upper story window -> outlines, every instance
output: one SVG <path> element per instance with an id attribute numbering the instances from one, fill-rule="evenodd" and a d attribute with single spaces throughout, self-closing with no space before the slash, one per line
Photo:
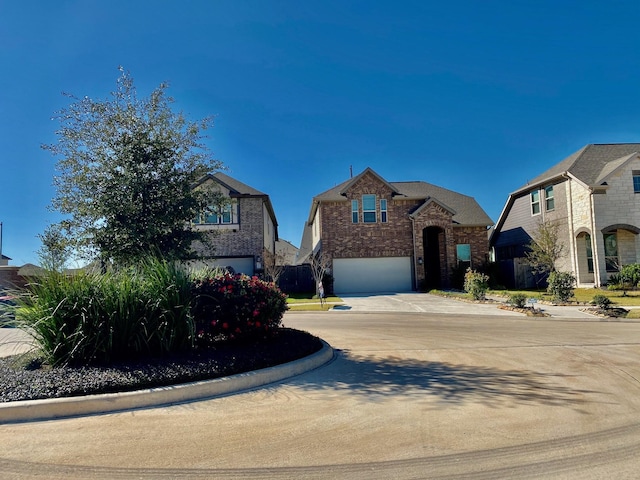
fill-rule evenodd
<path id="1" fill-rule="evenodd" d="M 632 172 L 633 178 L 633 183 L 634 193 L 640 193 L 640 171 L 634 171 Z"/>
<path id="2" fill-rule="evenodd" d="M 363 220 L 364 223 L 376 223 L 376 195 L 362 195 Z"/>
<path id="3" fill-rule="evenodd" d="M 352 223 L 358 223 L 359 215 L 359 209 L 358 200 L 352 200 Z"/>
<path id="4" fill-rule="evenodd" d="M 531 204 L 531 209 L 532 215 L 535 215 L 540 214 L 540 195 L 539 190 L 536 190 L 531 192 L 530 196 Z"/>
<path id="5" fill-rule="evenodd" d="M 382 224 L 387 222 L 387 200 L 385 199 L 380 199 L 380 214 Z"/>
<path id="6" fill-rule="evenodd" d="M 194 220 L 194 224 L 204 224 L 208 225 L 225 224 L 229 224 L 233 223 L 233 206 L 228 202 L 227 204 L 208 207 L 206 211 L 199 215 Z"/>
<path id="7" fill-rule="evenodd" d="M 364 194 L 361 198 L 361 204 L 359 200 L 351 200 L 351 220 L 353 224 L 361 222 L 365 223 L 387 223 L 388 219 L 388 203 L 387 199 L 378 199 L 375 194 Z"/>
<path id="8" fill-rule="evenodd" d="M 548 186 L 544 188 L 545 202 L 545 207 L 546 211 L 549 211 L 554 210 L 555 206 L 554 197 L 554 193 L 553 186 Z"/>

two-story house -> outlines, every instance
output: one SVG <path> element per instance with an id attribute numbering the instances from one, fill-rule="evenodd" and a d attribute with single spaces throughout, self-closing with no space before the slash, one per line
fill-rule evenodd
<path id="1" fill-rule="evenodd" d="M 218 267 L 230 267 L 236 273 L 251 275 L 260 273 L 263 269 L 263 256 L 265 250 L 274 254 L 278 234 L 276 217 L 269 196 L 223 173 L 220 172 L 203 177 L 194 188 L 207 188 L 219 192 L 226 201 L 211 206 L 194 220 L 194 228 L 210 233 L 209 238 L 209 245 L 199 244 L 193 246 L 201 259 L 194 264 Z"/>
<path id="2" fill-rule="evenodd" d="M 618 271 L 621 266 L 640 261 L 640 152 L 640 143 L 621 144 L 589 144 L 544 172 L 510 195 L 491 235 L 490 242 L 496 260 L 499 264 L 505 284 L 510 287 L 534 287 L 534 281 L 528 270 L 525 257 L 527 247 L 540 222 L 552 222 L 558 226 L 559 240 L 566 248 L 567 255 L 559 260 L 556 269 L 571 272 L 576 276 L 578 287 L 598 287 L 606 283 L 610 275 Z"/>
<path id="3" fill-rule="evenodd" d="M 331 259 L 331 272 L 334 278 L 334 289 L 337 293 L 410 291 L 419 288 L 450 287 L 454 268 L 481 267 L 488 257 L 488 229 L 493 223 L 474 198 L 421 181 L 401 182 L 389 182 L 368 167 L 360 174 L 314 197 L 301 242 L 300 259 L 321 251 Z"/>

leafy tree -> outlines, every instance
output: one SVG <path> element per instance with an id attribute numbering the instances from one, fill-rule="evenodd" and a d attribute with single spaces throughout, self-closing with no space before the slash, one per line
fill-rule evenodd
<path id="1" fill-rule="evenodd" d="M 131 75 L 121 68 L 117 86 L 110 99 L 96 100 L 66 95 L 74 101 L 56 116 L 62 127 L 57 131 L 58 143 L 42 146 L 59 159 L 57 165 L 58 175 L 53 179 L 57 192 L 51 206 L 67 217 L 57 226 L 64 234 L 69 246 L 90 259 L 96 256 L 122 264 L 131 263 L 151 252 L 161 254 L 170 259 L 183 259 L 192 256 L 191 244 L 195 240 L 207 241 L 204 234 L 192 228 L 190 222 L 212 202 L 213 193 L 193 187 L 202 176 L 222 167 L 221 163 L 213 159 L 203 142 L 202 132 L 210 126 L 211 118 L 195 122 L 187 121 L 183 114 L 172 111 L 173 98 L 166 96 L 167 84 L 162 82 L 147 98 L 139 98 Z"/>
<path id="2" fill-rule="evenodd" d="M 546 220 L 540 222 L 532 235 L 532 239 L 528 246 L 528 251 L 526 254 L 527 262 L 531 267 L 533 273 L 545 276 L 556 270 L 556 262 L 566 255 L 565 245 L 559 241 L 559 224 Z"/>
<path id="3" fill-rule="evenodd" d="M 45 269 L 57 272 L 61 272 L 68 262 L 71 253 L 64 235 L 58 226 L 51 225 L 46 228 L 44 232 L 38 236 L 42 243 L 41 247 L 37 252 L 39 257 L 40 265 Z"/>

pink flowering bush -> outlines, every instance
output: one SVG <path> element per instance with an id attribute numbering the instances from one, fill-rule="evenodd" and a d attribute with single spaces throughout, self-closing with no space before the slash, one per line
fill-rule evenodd
<path id="1" fill-rule="evenodd" d="M 194 299 L 192 303 L 192 313 L 195 324 L 196 340 L 199 345 L 207 345 L 217 341 L 234 340 L 258 336 L 265 336 L 275 332 L 280 326 L 284 312 L 287 310 L 286 297 L 274 283 L 266 282 L 254 276 L 224 274 L 219 276 L 196 280 L 193 287 Z"/>

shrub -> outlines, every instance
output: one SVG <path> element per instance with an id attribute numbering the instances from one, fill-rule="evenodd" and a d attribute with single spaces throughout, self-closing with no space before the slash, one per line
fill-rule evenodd
<path id="1" fill-rule="evenodd" d="M 596 294 L 593 298 L 590 303 L 595 306 L 596 306 L 602 309 L 606 309 L 610 308 L 611 304 L 613 303 L 610 298 L 604 295 L 600 294 Z"/>
<path id="2" fill-rule="evenodd" d="M 571 273 L 554 271 L 549 274 L 547 291 L 551 294 L 554 300 L 560 302 L 567 302 L 573 295 L 573 289 L 576 279 Z"/>
<path id="3" fill-rule="evenodd" d="M 622 267 L 619 273 L 619 277 L 620 283 L 628 285 L 631 289 L 637 287 L 640 280 L 640 264 L 632 264 L 626 265 Z"/>
<path id="4" fill-rule="evenodd" d="M 285 295 L 272 283 L 266 282 L 254 277 L 225 273 L 215 277 L 200 279 L 195 282 L 193 288 L 194 301 L 191 310 L 195 323 L 197 344 L 206 346 L 218 341 L 236 340 L 259 335 L 267 335 L 279 328 L 283 314 L 287 308 Z"/>
<path id="5" fill-rule="evenodd" d="M 483 273 L 477 272 L 469 268 L 465 274 L 464 281 L 464 290 L 472 296 L 474 300 L 481 300 L 485 299 L 485 294 L 489 287 L 488 283 L 489 277 Z"/>
<path id="6" fill-rule="evenodd" d="M 623 283 L 621 278 L 619 274 L 611 274 L 609 277 L 607 284 L 607 288 L 610 290 L 618 290 L 622 288 L 623 287 Z"/>
<path id="7" fill-rule="evenodd" d="M 513 306 L 519 308 L 524 308 L 526 304 L 527 298 L 526 294 L 520 293 L 515 293 L 511 295 L 510 295 L 508 299 L 508 303 Z"/>
<path id="8" fill-rule="evenodd" d="M 79 366 L 112 362 L 147 356 L 161 355 L 191 347 L 194 329 L 190 311 L 191 283 L 188 273 L 173 263 L 149 258 L 136 267 L 102 274 L 85 272 L 74 275 L 51 272 L 32 280 L 24 294 L 16 298 L 16 324 L 32 335 L 47 362 L 53 365 L 68 365 Z"/>

